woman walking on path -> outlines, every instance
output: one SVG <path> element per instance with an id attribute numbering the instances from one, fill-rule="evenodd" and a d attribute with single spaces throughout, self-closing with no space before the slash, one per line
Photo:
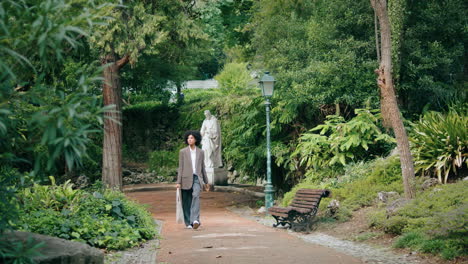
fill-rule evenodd
<path id="1" fill-rule="evenodd" d="M 180 150 L 179 155 L 179 162 L 177 182 L 176 188 L 181 188 L 182 196 L 182 204 L 186 228 L 192 229 L 197 229 L 200 225 L 200 193 L 204 185 L 207 192 L 209 189 L 208 179 L 206 175 L 204 160 L 204 151 L 197 147 L 201 141 L 201 134 L 197 131 L 187 131 L 184 136 L 185 142 L 188 146 Z"/>

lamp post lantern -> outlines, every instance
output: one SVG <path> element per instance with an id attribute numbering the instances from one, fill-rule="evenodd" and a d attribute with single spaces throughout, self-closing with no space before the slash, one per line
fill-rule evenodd
<path id="1" fill-rule="evenodd" d="M 270 97 L 273 96 L 275 80 L 273 76 L 269 75 L 269 72 L 265 72 L 264 76 L 263 76 L 259 82 L 260 86 L 262 90 L 262 94 L 265 98 L 266 114 L 267 136 L 267 182 L 265 186 L 265 208 L 267 209 L 273 206 L 273 195 L 274 191 L 271 178 L 271 158 L 270 135 Z"/>

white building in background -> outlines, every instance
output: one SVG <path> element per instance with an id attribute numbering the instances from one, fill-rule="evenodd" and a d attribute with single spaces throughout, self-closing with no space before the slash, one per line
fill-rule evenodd
<path id="1" fill-rule="evenodd" d="M 190 80 L 183 83 L 183 88 L 186 89 L 210 89 L 217 88 L 219 87 L 218 82 L 217 80 L 213 79 L 209 79 L 207 80 Z"/>
<path id="2" fill-rule="evenodd" d="M 182 83 L 182 94 L 184 89 L 214 89 L 219 88 L 218 81 L 217 81 L 213 79 L 210 79 L 206 80 L 190 80 Z M 169 81 L 165 90 L 169 91 L 171 94 L 170 102 L 174 103 L 176 100 L 177 88 L 174 82 L 170 81 Z"/>

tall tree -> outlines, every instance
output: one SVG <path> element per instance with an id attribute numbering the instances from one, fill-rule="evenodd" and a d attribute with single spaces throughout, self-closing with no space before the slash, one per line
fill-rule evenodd
<path id="1" fill-rule="evenodd" d="M 378 76 L 377 82 L 380 89 L 381 95 L 382 115 L 384 119 L 384 124 L 389 124 L 394 131 L 400 156 L 401 166 L 404 186 L 405 198 L 410 199 L 415 197 L 415 178 L 413 160 L 410 150 L 408 137 L 403 124 L 400 112 L 398 106 L 392 76 L 391 28 L 387 8 L 387 0 L 370 0 L 371 4 L 374 9 L 379 21 L 381 38 L 381 58 L 380 65 L 376 72 Z"/>
<path id="2" fill-rule="evenodd" d="M 105 106 L 114 105 L 113 111 L 106 112 L 107 119 L 104 124 L 103 159 L 102 174 L 103 182 L 111 188 L 122 189 L 122 184 L 122 124 L 121 107 L 122 95 L 120 77 L 120 73 L 123 67 L 129 64 L 135 65 L 139 57 L 143 54 L 149 55 L 158 53 L 158 47 L 171 38 L 171 34 L 180 34 L 189 38 L 198 33 L 198 28 L 190 15 L 190 10 L 193 6 L 194 1 L 177 1 L 165 0 L 161 1 L 149 0 L 140 0 L 136 1 L 125 1 L 123 6 L 117 6 L 109 15 L 112 19 L 107 25 L 103 26 L 91 38 L 92 46 L 102 54 L 101 61 L 105 67 L 104 71 L 103 96 Z M 172 30 L 168 30 L 168 25 L 172 25 Z M 173 25 L 175 20 L 177 24 Z"/>
<path id="3" fill-rule="evenodd" d="M 394 34 L 394 23 L 401 23 L 401 30 L 399 47 L 392 46 L 393 50 L 399 52 L 400 66 L 399 75 L 396 79 L 396 89 L 401 98 L 399 98 L 400 106 L 409 113 L 420 114 L 425 108 L 439 111 L 444 109 L 455 100 L 466 101 L 466 84 L 468 80 L 467 54 L 468 36 L 466 28 L 468 21 L 466 13 L 468 2 L 463 0 L 449 0 L 445 1 L 435 0 L 420 1 L 416 0 L 405 0 L 404 7 L 398 16 L 403 18 L 399 21 L 392 18 L 392 5 L 389 6 L 390 18 L 393 38 Z M 400 12 L 395 9 L 395 13 Z"/>
<path id="4" fill-rule="evenodd" d="M 129 1 L 126 6 L 118 6 L 112 10 L 112 19 L 109 24 L 102 27 L 91 39 L 92 44 L 102 53 L 101 61 L 104 66 L 103 76 L 104 80 L 103 87 L 103 100 L 105 106 L 114 105 L 114 110 L 105 112 L 106 118 L 104 125 L 103 156 L 102 174 L 103 182 L 110 187 L 121 189 L 122 185 L 121 172 L 122 153 L 121 98 L 120 70 L 127 64 L 136 62 L 139 54 L 149 46 L 148 50 L 162 40 L 164 33 L 159 30 L 163 17 L 155 14 L 155 6 L 144 1 Z"/>

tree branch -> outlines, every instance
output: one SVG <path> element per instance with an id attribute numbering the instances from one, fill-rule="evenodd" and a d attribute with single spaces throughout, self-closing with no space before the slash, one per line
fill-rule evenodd
<path id="1" fill-rule="evenodd" d="M 129 62 L 130 56 L 128 53 L 126 54 L 120 59 L 116 62 L 117 67 L 120 69 L 126 65 Z"/>

